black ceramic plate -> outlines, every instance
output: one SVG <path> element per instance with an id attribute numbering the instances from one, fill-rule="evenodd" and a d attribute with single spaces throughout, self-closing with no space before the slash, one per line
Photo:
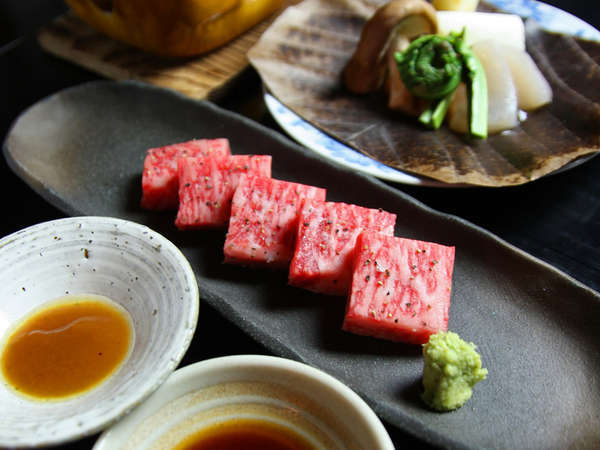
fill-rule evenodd
<path id="1" fill-rule="evenodd" d="M 16 121 L 5 142 L 4 154 L 14 171 L 50 202 L 72 215 L 110 215 L 150 225 L 180 247 L 197 273 L 202 298 L 278 355 L 306 362 L 339 378 L 365 398 L 375 411 L 389 422 L 432 443 L 452 447 L 553 448 L 600 447 L 600 295 L 558 271 L 459 218 L 440 214 L 378 181 L 335 166 L 269 130 L 208 103 L 189 100 L 171 92 L 134 83 L 96 82 L 63 91 L 31 107 Z M 422 360 L 419 347 L 386 342 L 340 331 L 345 301 L 286 286 L 286 275 L 222 264 L 223 231 L 176 232 L 171 213 L 150 213 L 139 208 L 141 172 L 145 149 L 192 138 L 228 136 L 235 153 L 272 153 L 274 177 L 327 187 L 329 199 L 385 209 L 398 215 L 397 235 L 456 246 L 456 260 L 449 328 L 478 345 L 489 378 L 477 386 L 473 397 L 462 409 L 442 415 L 425 408 L 419 397 Z"/>

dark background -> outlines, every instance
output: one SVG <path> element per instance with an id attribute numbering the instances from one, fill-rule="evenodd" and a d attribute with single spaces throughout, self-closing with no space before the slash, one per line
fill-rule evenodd
<path id="1" fill-rule="evenodd" d="M 0 6 L 0 47 L 23 35 L 34 30 L 48 21 L 48 19 L 68 9 L 63 0 L 29 0 L 25 1 L 15 0 L 3 0 Z M 597 8 L 595 2 L 587 0 L 551 0 L 543 2 L 557 7 L 574 15 L 597 27 L 600 22 L 600 8 Z"/>
<path id="2" fill-rule="evenodd" d="M 600 158 L 595 158 L 573 169 L 517 187 L 450 189 L 394 185 L 399 189 L 436 209 L 460 216 L 496 234 L 509 242 L 560 269 L 595 290 L 600 289 Z M 64 88 L 99 78 L 99 76 L 43 52 L 36 41 L 36 30 L 68 8 L 60 0 L 1 0 L 0 5 L 0 137 L 4 137 L 16 116 L 33 103 Z M 0 159 L 0 179 L 4 187 L 2 219 L 0 223 L 0 237 L 30 225 L 65 215 L 45 202 L 8 168 L 5 161 Z M 248 69 L 232 92 L 218 102 L 221 106 L 246 114 L 275 129 L 279 129 L 262 104 L 260 81 L 253 69 Z M 245 335 L 209 307 L 204 304 L 199 326 L 218 327 L 229 339 L 214 347 L 207 348 L 203 356 L 207 358 L 229 354 L 270 353 Z M 554 1 L 545 2 L 566 10 L 600 29 L 600 10 L 593 1 Z M 408 445 L 412 448 L 424 446 L 399 430 L 388 427 L 396 446 Z M 65 449 L 90 448 L 97 437 L 93 437 L 61 447 Z M 250 96 L 257 101 L 242 105 L 236 100 L 240 94 L 248 97 L 248 86 L 252 86 Z M 194 362 L 184 359 L 182 365 Z"/>

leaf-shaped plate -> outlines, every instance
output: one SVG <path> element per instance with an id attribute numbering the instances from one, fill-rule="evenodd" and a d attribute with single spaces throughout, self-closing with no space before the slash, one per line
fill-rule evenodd
<path id="1" fill-rule="evenodd" d="M 390 167 L 443 183 L 494 186 L 522 184 L 553 172 L 580 158 L 600 151 L 600 73 L 597 62 L 600 58 L 600 44 L 566 35 L 544 31 L 534 21 L 527 21 L 527 48 L 551 84 L 554 94 L 553 103 L 532 114 L 516 128 L 481 141 L 470 140 L 444 127 L 434 132 L 425 130 L 414 121 L 387 110 L 382 92 L 361 96 L 349 94 L 341 85 L 340 74 L 355 47 L 364 23 L 381 1 L 343 0 L 332 2 L 324 0 L 306 0 L 297 6 L 289 8 L 267 31 L 248 55 L 271 93 L 288 108 L 304 119 L 343 143 Z"/>
<path id="2" fill-rule="evenodd" d="M 176 244 L 186 256 L 196 274 L 201 297 L 276 354 L 304 362 L 328 372 L 354 389 L 388 422 L 433 444 L 459 448 L 598 448 L 600 444 L 600 294 L 462 219 L 433 211 L 412 198 L 378 180 L 340 167 L 308 151 L 269 129 L 206 102 L 195 101 L 166 90 L 136 83 L 96 82 L 62 91 L 32 106 L 13 124 L 3 150 L 12 169 L 49 201 L 71 215 L 92 214 L 120 217 L 150 226 Z M 272 153 L 274 177 L 325 187 L 330 200 L 383 208 L 399 216 L 396 235 L 456 246 L 456 255 L 449 328 L 479 346 L 484 366 L 489 370 L 488 379 L 477 386 L 473 397 L 465 407 L 446 415 L 427 410 L 419 397 L 422 366 L 421 348 L 346 333 L 341 330 L 345 299 L 319 295 L 288 286 L 286 273 L 250 269 L 223 264 L 224 231 L 177 232 L 173 224 L 174 214 L 144 211 L 139 207 L 142 166 L 146 148 L 194 138 L 229 137 L 234 153 Z M 210 340 L 229 339 L 217 333 Z M 194 342 L 187 354 L 194 354 Z"/>

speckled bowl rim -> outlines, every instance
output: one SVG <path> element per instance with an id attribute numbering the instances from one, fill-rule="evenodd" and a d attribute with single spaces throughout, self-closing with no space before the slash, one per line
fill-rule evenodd
<path id="1" fill-rule="evenodd" d="M 147 233 L 151 235 L 154 241 L 164 249 L 168 249 L 175 256 L 183 271 L 187 274 L 189 293 L 190 297 L 196 301 L 189 301 L 191 307 L 189 314 L 193 326 L 183 329 L 184 333 L 181 346 L 178 352 L 170 357 L 154 382 L 144 390 L 128 397 L 129 401 L 124 401 L 118 409 L 114 409 L 112 413 L 92 426 L 73 429 L 71 433 L 65 434 L 55 439 L 36 441 L 36 446 L 43 445 L 55 446 L 87 437 L 102 431 L 120 420 L 141 404 L 165 382 L 174 371 L 189 348 L 197 326 L 199 311 L 199 291 L 196 276 L 189 262 L 177 246 L 161 234 L 144 225 L 128 220 L 105 216 L 76 216 L 47 221 L 32 225 L 0 238 L 0 248 L 16 239 L 52 224 L 78 223 L 85 222 L 92 224 L 96 221 L 103 221 L 120 227 L 124 225 L 138 230 L 139 234 Z M 24 441 L 23 446 L 32 446 Z"/>
<path id="2" fill-rule="evenodd" d="M 212 376 L 216 372 L 226 373 L 238 370 L 284 370 L 311 379 L 327 389 L 331 389 L 341 396 L 357 413 L 361 415 L 376 442 L 378 450 L 393 450 L 394 446 L 388 433 L 379 418 L 363 399 L 349 387 L 336 378 L 318 369 L 304 363 L 281 357 L 262 355 L 234 355 L 214 358 L 191 364 L 175 371 L 167 380 L 150 398 L 123 420 L 104 431 L 94 445 L 93 450 L 106 450 L 120 448 L 139 423 L 165 405 L 178 398 L 203 386 L 203 376 L 208 374 Z"/>

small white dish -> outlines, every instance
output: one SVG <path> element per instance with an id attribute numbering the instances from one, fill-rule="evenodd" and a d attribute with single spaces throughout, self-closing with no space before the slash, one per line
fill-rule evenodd
<path id="1" fill-rule="evenodd" d="M 94 446 L 95 450 L 172 448 L 188 436 L 207 426 L 221 421 L 234 420 L 241 417 L 272 421 L 291 428 L 321 449 L 329 448 L 393 450 L 393 444 L 385 428 L 370 407 L 353 391 L 335 378 L 317 369 L 302 363 L 283 358 L 259 355 L 238 355 L 211 359 L 190 365 L 178 370 L 146 401 L 125 418 L 103 433 Z M 327 442 L 335 443 L 328 447 Z"/>
<path id="2" fill-rule="evenodd" d="M 189 346 L 197 323 L 199 308 L 199 295 L 195 276 L 187 260 L 174 244 L 145 226 L 119 219 L 104 217 L 75 217 L 38 224 L 0 239 L 0 336 L 5 336 L 17 322 L 44 303 L 71 294 L 89 294 L 107 297 L 124 308 L 132 319 L 135 339 L 129 355 L 116 372 L 98 386 L 80 395 L 63 400 L 45 401 L 30 400 L 14 393 L 3 378 L 0 383 L 0 447 L 37 446 L 58 444 L 96 433 L 123 416 L 158 388 L 175 369 Z"/>

